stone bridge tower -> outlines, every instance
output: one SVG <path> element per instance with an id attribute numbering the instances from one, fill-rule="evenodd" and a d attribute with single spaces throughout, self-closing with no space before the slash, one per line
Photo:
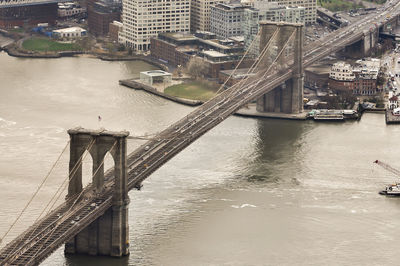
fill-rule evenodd
<path id="1" fill-rule="evenodd" d="M 105 181 L 104 172 L 104 159 L 108 151 L 113 158 L 115 165 L 113 169 L 115 178 L 112 202 L 112 207 L 109 209 L 100 217 L 79 233 L 65 244 L 65 254 L 73 254 L 77 253 L 93 255 L 121 256 L 129 254 L 129 238 L 128 207 L 129 201 L 127 183 L 127 161 L 126 139 L 130 132 L 112 132 L 103 130 L 95 131 L 78 128 L 68 130 L 70 137 L 70 155 L 69 170 L 70 174 L 67 198 L 67 202 L 71 204 L 78 199 L 82 191 L 82 156 L 87 149 L 93 160 L 93 178 L 92 183 L 93 189 L 93 193 L 101 193 L 104 188 Z"/>
<path id="2" fill-rule="evenodd" d="M 303 82 L 304 78 L 303 59 L 304 25 L 302 24 L 281 22 L 260 22 L 261 31 L 260 42 L 260 50 L 261 52 L 273 36 L 275 31 L 279 30 L 279 33 L 275 42 L 276 50 L 275 54 L 267 53 L 265 60 L 267 65 L 273 62 L 267 58 L 274 58 L 282 49 L 292 34 L 295 34 L 293 43 L 286 48 L 279 58 L 277 62 L 279 66 L 283 66 L 289 62 L 292 55 L 293 61 L 293 74 L 292 78 L 273 90 L 260 97 L 257 101 L 257 111 L 262 112 L 293 113 L 301 113 L 303 110 Z M 292 53 L 287 52 L 291 47 Z"/>

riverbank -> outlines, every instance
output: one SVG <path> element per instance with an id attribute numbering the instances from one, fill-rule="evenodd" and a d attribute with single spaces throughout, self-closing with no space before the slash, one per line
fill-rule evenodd
<path id="1" fill-rule="evenodd" d="M 71 57 L 80 56 L 96 58 L 105 61 L 143 61 L 150 64 L 156 66 L 165 71 L 169 70 L 167 66 L 156 60 L 148 56 L 139 55 L 116 56 L 108 54 L 101 54 L 92 52 L 84 51 L 75 51 L 41 52 L 35 52 L 26 50 L 22 50 L 13 43 L 3 47 L 3 50 L 10 56 L 22 58 L 43 59 L 51 59 L 65 57 Z"/>
<path id="2" fill-rule="evenodd" d="M 165 71 L 169 71 L 168 66 L 153 58 L 149 56 L 139 55 L 123 55 L 100 53 L 92 51 L 76 50 L 68 50 L 40 51 L 36 51 L 24 49 L 23 45 L 24 41 L 28 40 L 33 36 L 25 36 L 25 37 L 20 34 L 10 32 L 0 29 L 0 36 L 3 36 L 4 41 L 0 43 L 0 50 L 4 50 L 9 56 L 24 58 L 41 59 L 51 59 L 64 57 L 81 56 L 88 57 L 97 58 L 104 61 L 143 61 L 150 64 L 156 66 Z"/>
<path id="3" fill-rule="evenodd" d="M 136 90 L 143 90 L 147 92 L 171 101 L 185 105 L 192 106 L 196 106 L 200 105 L 204 103 L 203 101 L 185 99 L 169 95 L 165 93 L 158 91 L 156 88 L 146 84 L 142 83 L 138 80 L 131 79 L 128 79 L 124 80 L 119 80 L 119 84 Z"/>
<path id="4" fill-rule="evenodd" d="M 295 114 L 278 113 L 272 112 L 261 112 L 257 111 L 255 103 L 251 103 L 238 110 L 234 115 L 245 117 L 256 118 L 270 118 L 275 119 L 296 120 L 306 120 L 308 117 L 308 112 L 306 111 L 301 112 L 303 113 Z"/>

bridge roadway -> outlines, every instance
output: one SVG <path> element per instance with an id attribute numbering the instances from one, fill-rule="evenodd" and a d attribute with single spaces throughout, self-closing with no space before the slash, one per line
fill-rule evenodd
<path id="1" fill-rule="evenodd" d="M 291 78 L 292 71 L 289 67 L 283 71 L 267 73 L 260 71 L 246 81 L 244 86 L 235 85 L 218 95 L 160 133 L 151 140 L 144 144 L 128 156 L 128 183 L 129 189 L 138 188 L 143 180 L 194 141 L 227 118 L 245 104 L 272 90 L 283 82 Z M 0 265 L 37 265 L 64 243 L 102 215 L 112 204 L 113 177 L 112 169 L 105 174 L 106 178 L 104 191 L 99 195 L 93 194 L 91 187 L 86 187 L 80 200 L 70 208 L 67 202 L 63 203 L 45 217 L 30 227 L 18 237 L 6 245 L 0 252 Z M 308 66 L 328 55 L 341 49 L 345 46 L 353 43 L 361 39 L 364 31 L 368 31 L 374 22 L 381 26 L 388 15 L 392 17 L 400 13 L 399 2 L 395 3 L 388 2 L 380 15 L 373 14 L 348 27 L 340 29 L 305 47 L 304 56 L 304 67 Z"/>

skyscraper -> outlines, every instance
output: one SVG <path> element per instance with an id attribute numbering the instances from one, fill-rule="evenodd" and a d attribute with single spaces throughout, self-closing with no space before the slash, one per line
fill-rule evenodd
<path id="1" fill-rule="evenodd" d="M 304 7 L 305 9 L 304 16 L 305 14 L 305 19 L 304 21 L 306 25 L 315 23 L 316 21 L 316 17 L 317 1 L 315 0 L 257 0 L 255 1 L 254 2 L 254 7 L 258 9 L 268 9 L 268 8 L 271 4 L 272 3 L 276 3 L 280 6 L 299 7 Z"/>
<path id="2" fill-rule="evenodd" d="M 136 51 L 147 51 L 150 47 L 150 39 L 157 36 L 161 32 L 189 32 L 190 28 L 190 0 L 123 0 L 123 8 L 122 17 L 123 27 L 122 32 L 119 33 L 119 43 L 131 48 Z"/>
<path id="3" fill-rule="evenodd" d="M 229 2 L 229 0 L 191 0 L 191 26 L 190 30 L 193 32 L 198 31 L 196 30 L 203 31 L 210 31 L 210 16 L 211 6 L 218 4 L 216 3 Z"/>

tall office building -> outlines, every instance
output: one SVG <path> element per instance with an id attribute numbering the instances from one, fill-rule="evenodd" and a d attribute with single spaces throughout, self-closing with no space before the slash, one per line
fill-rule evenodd
<path id="1" fill-rule="evenodd" d="M 291 6 L 304 7 L 305 9 L 305 19 L 304 21 L 306 25 L 312 24 L 316 22 L 317 2 L 317 0 L 258 0 L 254 1 L 254 7 L 258 9 L 266 9 L 269 7 L 263 7 L 264 5 L 268 6 L 272 3 L 276 3 L 280 6 Z"/>
<path id="2" fill-rule="evenodd" d="M 300 23 L 304 24 L 305 20 L 305 7 L 292 7 L 280 6 L 275 3 L 270 3 L 267 5 L 254 5 L 260 8 L 245 8 L 242 21 L 242 28 L 244 39 L 245 46 L 249 51 L 250 54 L 259 55 L 259 36 L 257 35 L 259 30 L 259 22 L 264 20 L 265 21 L 285 22 L 296 23 Z"/>
<path id="3" fill-rule="evenodd" d="M 202 31 L 210 31 L 210 18 L 211 6 L 218 4 L 218 3 L 229 2 L 229 0 L 191 0 L 191 32 Z"/>
<path id="4" fill-rule="evenodd" d="M 240 36 L 243 34 L 242 29 L 243 31 L 242 23 L 244 11 L 245 9 L 250 7 L 250 4 L 232 3 L 220 3 L 211 7 L 210 20 L 210 31 L 214 33 L 221 38 L 226 38 L 234 36 Z"/>
<path id="5" fill-rule="evenodd" d="M 153 37 L 157 37 L 158 33 L 165 32 L 189 32 L 190 28 L 190 0 L 123 0 L 123 6 L 122 19 L 123 27 L 122 32 L 119 33 L 119 43 L 131 48 L 136 51 L 145 51 L 150 49 L 150 39 Z"/>

